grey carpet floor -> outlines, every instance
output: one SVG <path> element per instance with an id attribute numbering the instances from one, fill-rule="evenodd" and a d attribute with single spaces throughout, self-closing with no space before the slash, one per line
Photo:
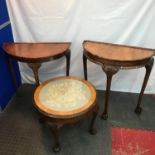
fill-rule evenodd
<path id="1" fill-rule="evenodd" d="M 66 125 L 61 129 L 60 137 L 61 142 L 62 150 L 58 155 L 111 155 L 111 145 L 110 128 L 114 126 L 127 128 L 142 129 L 155 131 L 155 97 L 152 95 L 144 95 L 142 102 L 143 111 L 141 115 L 137 115 L 133 112 L 136 106 L 138 94 L 129 93 L 111 92 L 109 108 L 109 117 L 107 121 L 103 120 L 99 117 L 103 111 L 104 95 L 104 91 L 98 91 L 98 101 L 100 108 L 99 114 L 96 121 L 97 133 L 96 135 L 90 135 L 88 132 L 88 127 L 90 122 L 89 118 L 84 120 L 77 123 Z M 51 155 L 56 153 L 52 153 L 53 140 L 53 136 L 49 128 L 45 124 L 41 124 L 38 122 L 39 116 L 33 105 L 33 99 L 32 99 L 35 86 L 26 84 L 21 86 L 12 101 L 2 113 L 0 113 L 0 155 Z"/>

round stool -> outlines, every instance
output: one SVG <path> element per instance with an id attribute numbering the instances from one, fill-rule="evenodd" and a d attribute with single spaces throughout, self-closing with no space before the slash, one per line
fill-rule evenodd
<path id="1" fill-rule="evenodd" d="M 55 146 L 54 144 L 53 151 L 55 152 L 59 152 L 60 150 L 59 135 L 59 129 L 62 125 L 79 121 L 91 115 L 92 115 L 92 119 L 91 121 L 89 130 L 91 134 L 95 134 L 94 124 L 97 114 L 98 110 L 98 106 L 96 102 L 96 91 L 94 87 L 88 82 L 84 80 L 80 79 L 76 77 L 71 77 L 67 76 L 69 77 L 60 77 L 51 79 L 44 82 L 37 87 L 34 94 L 35 106 L 42 116 L 41 121 L 42 122 L 51 122 L 48 126 L 52 129 L 55 141 Z"/>

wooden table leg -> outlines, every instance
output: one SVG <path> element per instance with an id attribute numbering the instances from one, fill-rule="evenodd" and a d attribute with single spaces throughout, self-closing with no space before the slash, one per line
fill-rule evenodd
<path id="1" fill-rule="evenodd" d="M 137 106 L 135 110 L 136 113 L 139 114 L 142 112 L 141 104 L 143 93 L 144 95 L 144 91 L 146 87 L 150 74 L 154 63 L 154 59 L 153 58 L 148 62 L 149 63 L 145 65 L 146 71 L 146 72 L 143 83 L 140 94 L 139 95 Z"/>
<path id="2" fill-rule="evenodd" d="M 41 66 L 41 63 L 28 63 L 28 65 L 32 70 L 34 74 L 35 80 L 37 87 L 39 84 L 39 78 L 38 71 Z"/>
<path id="3" fill-rule="evenodd" d="M 10 72 L 13 82 L 16 92 L 18 88 L 17 80 L 16 79 L 16 75 L 14 69 L 13 70 L 12 59 L 8 56 L 6 56 L 6 63 Z"/>
<path id="4" fill-rule="evenodd" d="M 66 58 L 66 76 L 69 76 L 70 66 L 70 54 L 71 56 L 70 52 L 71 54 L 70 49 L 66 55 L 65 54 Z"/>
<path id="5" fill-rule="evenodd" d="M 107 79 L 106 90 L 105 99 L 105 103 L 104 110 L 101 116 L 102 119 L 106 120 L 108 117 L 108 105 L 110 93 L 110 90 L 112 78 L 113 75 L 118 72 L 119 68 L 118 67 L 110 66 L 106 66 L 106 65 L 102 67 L 103 70 L 106 74 Z"/>
<path id="6" fill-rule="evenodd" d="M 87 80 L 87 56 L 86 58 L 85 54 L 83 54 L 83 63 L 84 75 L 85 80 Z"/>
<path id="7" fill-rule="evenodd" d="M 98 113 L 99 108 L 97 104 L 93 112 L 93 116 L 90 124 L 89 130 L 90 134 L 95 135 L 97 132 L 96 128 L 94 127 L 96 118 Z"/>
<path id="8" fill-rule="evenodd" d="M 55 152 L 56 153 L 61 151 L 60 143 L 59 138 L 59 131 L 62 126 L 63 125 L 57 124 L 53 124 L 55 125 L 49 125 L 50 129 L 51 129 L 55 140 L 55 144 L 53 148 L 53 152 Z"/>

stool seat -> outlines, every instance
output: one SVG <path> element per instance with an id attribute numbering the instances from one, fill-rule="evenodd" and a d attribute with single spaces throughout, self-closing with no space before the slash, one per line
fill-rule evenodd
<path id="1" fill-rule="evenodd" d="M 142 64 L 145 60 L 146 61 L 155 54 L 155 51 L 152 49 L 135 47 L 131 46 L 121 45 L 109 43 L 100 42 L 90 41 L 85 41 L 83 44 L 84 49 L 87 54 L 91 56 L 90 57 L 98 59 L 99 62 L 104 63 L 111 65 L 117 65 L 123 67 L 129 66 L 133 66 L 137 64 L 142 61 Z"/>
<path id="2" fill-rule="evenodd" d="M 86 81 L 82 81 L 78 79 L 75 77 L 58 77 L 60 78 L 55 78 L 47 81 L 41 84 L 36 90 L 34 95 L 35 103 L 37 107 L 41 111 L 45 113 L 43 114 L 49 115 L 52 117 L 58 117 L 56 118 L 64 117 L 62 118 L 74 117 L 78 115 L 81 115 L 81 113 L 85 112 L 94 104 L 95 104 L 96 97 L 96 93 L 95 88 Z"/>

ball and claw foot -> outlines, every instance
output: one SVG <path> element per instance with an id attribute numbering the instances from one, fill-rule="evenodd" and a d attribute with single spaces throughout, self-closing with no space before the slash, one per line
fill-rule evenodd
<path id="1" fill-rule="evenodd" d="M 97 132 L 96 128 L 91 128 L 93 129 L 89 129 L 89 133 L 92 135 L 95 135 Z"/>
<path id="2" fill-rule="evenodd" d="M 101 119 L 106 120 L 108 119 L 108 114 L 106 113 L 105 115 L 104 112 L 101 116 Z"/>
<path id="3" fill-rule="evenodd" d="M 142 108 L 141 107 L 137 107 L 135 110 L 136 115 L 137 114 L 141 114 L 142 110 Z"/>
<path id="4" fill-rule="evenodd" d="M 61 147 L 57 144 L 53 147 L 53 152 L 56 153 L 60 152 L 61 151 Z"/>

